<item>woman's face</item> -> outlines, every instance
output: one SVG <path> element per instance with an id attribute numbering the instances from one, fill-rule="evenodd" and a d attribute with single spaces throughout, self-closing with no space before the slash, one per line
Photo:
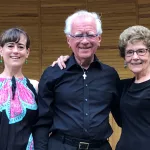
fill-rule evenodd
<path id="1" fill-rule="evenodd" d="M 137 42 L 136 42 L 132 44 L 130 43 L 127 44 L 125 51 L 125 60 L 129 69 L 135 74 L 135 76 L 146 74 L 148 71 L 149 73 L 150 67 L 150 53 L 148 49 L 145 44 L 141 41 Z"/>
<path id="2" fill-rule="evenodd" d="M 22 67 L 22 66 L 27 58 L 28 58 L 30 49 L 27 49 L 26 46 L 27 39 L 26 38 L 22 33 L 20 36 L 20 41 L 18 43 L 12 42 L 4 43 L 6 44 L 2 47 L 0 47 L 0 51 L 2 58 L 3 56 L 4 66 L 8 68 L 15 67 Z"/>

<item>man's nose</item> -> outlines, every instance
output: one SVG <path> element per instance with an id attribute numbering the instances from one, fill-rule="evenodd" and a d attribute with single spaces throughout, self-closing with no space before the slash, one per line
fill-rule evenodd
<path id="1" fill-rule="evenodd" d="M 87 37 L 85 36 L 83 37 L 82 38 L 82 42 L 85 43 L 89 43 L 89 41 Z"/>

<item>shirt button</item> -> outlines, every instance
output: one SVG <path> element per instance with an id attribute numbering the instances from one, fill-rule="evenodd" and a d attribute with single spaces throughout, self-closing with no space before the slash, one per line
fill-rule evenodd
<path id="1" fill-rule="evenodd" d="M 87 99 L 84 100 L 87 101 Z"/>
<path id="2" fill-rule="evenodd" d="M 87 132 L 87 129 L 84 129 L 85 132 Z"/>
<path id="3" fill-rule="evenodd" d="M 88 116 L 88 113 L 84 114 L 87 116 Z"/>
<path id="4" fill-rule="evenodd" d="M 87 87 L 89 85 L 86 84 L 85 86 Z"/>

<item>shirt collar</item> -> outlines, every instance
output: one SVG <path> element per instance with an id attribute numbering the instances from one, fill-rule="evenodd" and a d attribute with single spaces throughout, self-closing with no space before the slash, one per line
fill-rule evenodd
<path id="1" fill-rule="evenodd" d="M 72 54 L 66 63 L 67 68 L 66 66 L 66 68 L 67 70 L 74 66 L 79 67 L 80 67 L 80 66 L 75 59 L 73 52 Z M 94 64 L 101 69 L 102 69 L 102 64 L 99 60 L 95 54 L 94 57 L 94 61 L 91 63 Z"/>

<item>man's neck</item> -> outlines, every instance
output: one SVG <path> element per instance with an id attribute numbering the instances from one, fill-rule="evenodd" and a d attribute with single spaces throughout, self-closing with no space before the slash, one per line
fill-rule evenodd
<path id="1" fill-rule="evenodd" d="M 94 58 L 90 59 L 92 58 L 80 59 L 80 60 L 75 58 L 77 62 L 82 68 L 87 69 L 88 69 L 91 63 L 93 62 Z"/>

